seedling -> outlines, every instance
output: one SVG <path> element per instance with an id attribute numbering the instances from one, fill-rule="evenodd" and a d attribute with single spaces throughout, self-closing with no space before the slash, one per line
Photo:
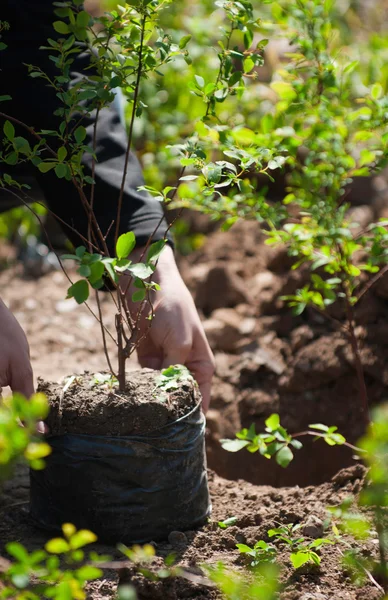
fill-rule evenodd
<path id="1" fill-rule="evenodd" d="M 226 519 L 217 523 L 220 528 L 223 529 L 227 529 L 227 528 L 236 524 L 238 520 L 237 517 L 232 516 L 232 517 Z"/>
<path id="2" fill-rule="evenodd" d="M 290 551 L 290 560 L 294 568 L 297 569 L 308 563 L 319 565 L 322 560 L 316 551 L 326 544 L 334 544 L 334 542 L 327 538 L 319 538 L 309 542 L 304 536 L 293 535 L 303 527 L 303 524 L 291 524 L 289 525 L 285 525 L 269 530 L 267 535 L 271 538 L 274 538 L 274 541 L 289 547 Z"/>
<path id="3" fill-rule="evenodd" d="M 277 548 L 272 544 L 261 540 L 256 542 L 253 548 L 247 545 L 243 544 L 236 544 L 236 546 L 240 552 L 240 553 L 245 554 L 251 558 L 250 567 L 255 568 L 264 563 L 275 563 L 277 558 Z"/>
<path id="4" fill-rule="evenodd" d="M 91 386 L 98 386 L 100 385 L 106 388 L 107 390 L 112 391 L 118 386 L 118 381 L 115 377 L 110 374 L 95 373 L 93 376 L 93 379 L 91 383 Z"/>

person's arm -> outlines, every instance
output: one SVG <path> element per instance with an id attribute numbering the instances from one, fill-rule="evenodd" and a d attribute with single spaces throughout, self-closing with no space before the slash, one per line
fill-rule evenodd
<path id="1" fill-rule="evenodd" d="M 30 359 L 28 342 L 23 330 L 14 316 L 0 298 L 0 388 L 9 386 L 13 392 L 21 392 L 27 399 L 34 393 L 33 374 Z"/>
<path id="2" fill-rule="evenodd" d="M 176 364 L 184 364 L 192 372 L 200 387 L 204 413 L 208 409 L 210 402 L 211 381 L 214 373 L 214 358 L 206 337 L 192 297 L 183 280 L 176 265 L 173 252 L 171 246 L 166 246 L 160 257 L 153 280 L 159 284 L 161 289 L 155 296 L 153 300 L 155 315 L 150 327 L 148 335 L 138 349 L 138 358 L 142 367 L 148 367 L 154 369 L 161 369 Z M 133 290 L 129 289 L 129 304 L 134 315 L 139 310 L 139 303 L 131 304 L 130 296 Z M 142 253 L 141 247 L 130 257 L 134 260 L 139 260 Z M 148 327 L 149 323 L 143 320 L 142 327 Z"/>

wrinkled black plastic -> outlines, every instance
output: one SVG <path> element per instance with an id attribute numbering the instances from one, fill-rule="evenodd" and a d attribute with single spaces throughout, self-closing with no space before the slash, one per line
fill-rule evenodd
<path id="1" fill-rule="evenodd" d="M 204 442 L 205 419 L 201 410 L 199 405 L 187 415 L 150 434 L 122 437 L 111 437 L 71 434 L 52 436 L 48 438 L 53 453 L 48 457 L 46 469 L 39 471 L 31 471 L 31 495 L 30 514 L 37 525 L 52 531 L 59 531 L 63 522 L 71 522 L 79 528 L 86 528 L 95 532 L 100 541 L 131 543 L 165 539 L 171 531 L 191 529 L 204 523 L 210 511 Z"/>

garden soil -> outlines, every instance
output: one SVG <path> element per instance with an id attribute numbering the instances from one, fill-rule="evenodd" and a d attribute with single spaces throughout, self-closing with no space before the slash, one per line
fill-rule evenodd
<path id="1" fill-rule="evenodd" d="M 107 383 L 96 383 L 93 374 L 85 373 L 70 381 L 71 385 L 67 387 L 54 382 L 45 382 L 43 379 L 39 380 L 38 390 L 46 393 L 50 406 L 50 412 L 46 421 L 49 431 L 53 435 L 68 433 L 114 436 L 127 436 L 150 433 L 184 416 L 197 406 L 200 400 L 199 390 L 193 379 L 181 382 L 176 388 L 164 394 L 158 387 L 160 372 L 149 369 L 144 369 L 132 372 L 128 378 L 126 391 L 122 393 L 114 386 L 112 390 Z"/>
<path id="2" fill-rule="evenodd" d="M 266 530 L 278 522 L 298 522 L 313 514 L 322 520 L 326 504 L 334 504 L 359 488 L 361 477 L 351 451 L 342 447 L 330 448 L 322 443 L 303 438 L 304 446 L 288 469 L 283 469 L 261 457 L 243 452 L 232 454 L 222 450 L 220 439 L 233 437 L 236 431 L 253 423 L 260 432 L 270 413 L 279 412 L 282 424 L 292 433 L 303 432 L 310 423 L 335 424 L 350 442 L 356 442 L 363 433 L 356 379 L 349 345 L 340 326 L 312 310 L 294 318 L 279 297 L 293 293 L 307 281 L 307 272 L 290 270 L 291 262 L 285 251 L 264 245 L 265 238 L 256 223 L 238 223 L 227 233 L 217 231 L 204 217 L 188 215 L 194 233 L 206 234 L 206 243 L 190 255 L 179 258 L 181 272 L 197 303 L 207 335 L 216 356 L 216 367 L 211 406 L 207 416 L 208 467 L 215 472 L 210 481 L 214 513 L 212 523 L 197 532 L 185 533 L 183 548 L 175 548 L 174 536 L 168 545 L 158 545 L 158 553 L 177 551 L 187 566 L 221 559 L 234 566 L 241 565 L 235 543 L 245 539 L 250 544 L 265 537 Z M 23 326 L 29 339 L 35 375 L 51 381 L 58 381 L 69 373 L 100 372 L 106 369 L 101 345 L 99 328 L 86 308 L 77 306 L 73 300 L 64 300 L 68 284 L 62 272 L 51 273 L 38 280 L 25 280 L 20 276 L 19 267 L 12 267 L 0 274 L 1 294 Z M 384 277 L 365 296 L 357 309 L 358 334 L 371 403 L 376 404 L 387 401 L 388 369 L 388 278 Z M 287 575 L 291 586 L 283 595 L 287 600 L 372 599 L 376 597 L 372 587 L 357 592 L 339 566 L 339 548 L 322 549 L 322 567 Z M 4 502 L 0 522 L 1 542 L 15 538 L 35 546 L 42 542 L 42 535 L 30 526 L 27 515 L 27 480 L 21 479 Z M 216 598 L 216 590 L 193 583 L 175 583 L 159 592 L 160 584 L 139 583 L 144 598 Z M 366 227 L 372 220 L 388 216 L 388 199 L 380 196 L 359 200 L 349 214 L 357 227 Z M 109 578 L 92 585 L 91 598 L 111 598 L 118 580 Z M 224 531 L 215 526 L 213 521 L 238 516 L 237 525 Z M 101 307 L 108 320 L 113 323 L 113 309 L 106 295 Z M 343 314 L 341 305 L 332 305 L 331 316 L 341 320 Z M 132 359 L 128 364 L 129 378 L 137 363 Z M 364 552 L 374 551 L 373 542 Z M 97 310 L 92 299 L 91 310 Z"/>
<path id="3" fill-rule="evenodd" d="M 364 475 L 364 469 L 359 465 L 341 471 L 329 482 L 316 486 L 284 488 L 277 489 L 267 486 L 257 486 L 241 480 L 229 482 L 210 471 L 209 476 L 210 489 L 213 505 L 213 514 L 210 523 L 196 531 L 172 532 L 166 542 L 155 544 L 156 556 L 154 563 L 155 570 L 163 565 L 164 558 L 174 553 L 180 566 L 186 569 L 193 581 L 182 579 L 169 579 L 163 582 L 151 582 L 135 572 L 125 561 L 117 568 L 117 561 L 123 559 L 114 548 L 95 544 L 92 548 L 101 554 L 110 554 L 115 568 L 107 568 L 103 578 L 90 584 L 88 588 L 88 600 L 115 600 L 119 579 L 123 584 L 129 582 L 136 587 L 140 600 L 221 600 L 221 596 L 207 578 L 203 565 L 215 566 L 220 560 L 229 567 L 241 572 L 245 561 L 236 548 L 236 542 L 252 545 L 261 538 L 268 541 L 267 530 L 280 524 L 305 523 L 312 519 L 319 532 L 327 516 L 326 506 L 336 505 L 350 495 L 358 494 Z M 281 600 L 377 600 L 380 596 L 377 589 L 368 583 L 357 589 L 351 582 L 350 573 L 341 568 L 341 552 L 346 549 L 343 543 L 321 549 L 321 566 L 305 566 L 295 573 L 290 567 L 289 557 L 286 552 L 281 553 L 281 559 L 284 565 L 282 580 L 285 587 Z M 21 541 L 30 551 L 44 545 L 48 535 L 33 527 L 28 517 L 28 474 L 26 469 L 19 467 L 13 481 L 7 483 L 0 500 L 0 554 L 5 554 L 4 547 L 7 540 Z M 377 547 L 375 538 L 362 546 L 362 554 L 375 555 Z M 232 516 L 236 517 L 236 524 L 224 530 L 218 527 L 217 522 Z"/>

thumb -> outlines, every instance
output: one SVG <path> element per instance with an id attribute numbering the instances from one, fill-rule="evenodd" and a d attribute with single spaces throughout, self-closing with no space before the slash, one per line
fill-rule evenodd
<path id="1" fill-rule="evenodd" d="M 27 357 L 21 364 L 17 365 L 11 362 L 10 369 L 10 387 L 13 393 L 17 392 L 22 394 L 28 399 L 34 394 L 34 390 L 33 373 L 32 368 L 30 362 Z"/>

